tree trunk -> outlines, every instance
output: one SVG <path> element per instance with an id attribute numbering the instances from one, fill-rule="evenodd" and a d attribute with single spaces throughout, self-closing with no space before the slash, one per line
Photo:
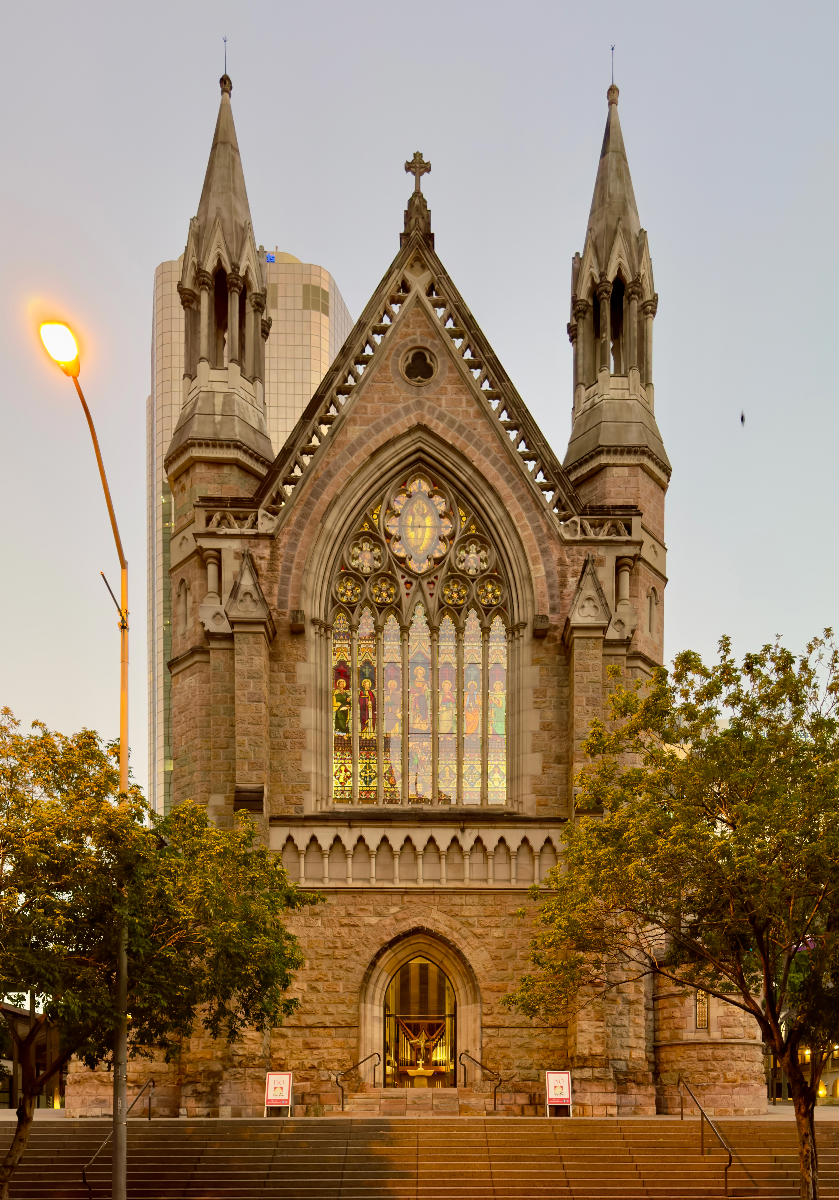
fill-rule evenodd
<path id="1" fill-rule="evenodd" d="M 23 1156 L 27 1144 L 34 1115 L 36 1097 L 32 1095 L 25 1095 L 21 1098 L 17 1111 L 17 1125 L 13 1139 L 0 1167 L 0 1200 L 9 1200 L 9 1187 L 10 1181 Z"/>
<path id="2" fill-rule="evenodd" d="M 795 1114 L 799 1148 L 800 1180 L 800 1200 L 818 1200 L 818 1160 L 814 1126 L 815 1090 L 804 1078 L 796 1053 L 783 1064 L 786 1071 Z"/>

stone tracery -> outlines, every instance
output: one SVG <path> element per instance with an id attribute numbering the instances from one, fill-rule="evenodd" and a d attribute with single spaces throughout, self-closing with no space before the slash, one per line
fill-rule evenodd
<path id="1" fill-rule="evenodd" d="M 331 691 L 332 695 L 332 799 L 340 803 L 381 803 L 504 804 L 507 800 L 508 611 L 504 604 L 509 593 L 499 558 L 481 522 L 465 500 L 423 468 L 406 473 L 368 505 L 351 530 L 340 555 L 332 585 Z"/>

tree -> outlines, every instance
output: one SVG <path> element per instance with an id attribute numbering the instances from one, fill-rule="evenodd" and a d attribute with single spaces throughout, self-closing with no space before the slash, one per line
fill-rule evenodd
<path id="1" fill-rule="evenodd" d="M 616 968 L 632 979 L 654 974 L 707 992 L 751 1015 L 788 1078 L 798 1131 L 802 1197 L 817 1197 L 818 1167 L 813 1120 L 819 1080 L 832 1044 L 839 1036 L 839 660 L 829 629 L 798 658 L 776 641 L 736 662 L 728 638 L 720 640 L 718 662 L 708 667 L 693 651 L 678 655 L 671 674 L 661 667 L 646 685 L 615 683 L 609 723 L 594 722 L 585 747 L 590 761 L 580 774 L 576 821 L 568 823 L 564 856 L 541 895 L 538 928 L 530 956 L 535 968 L 508 1001 L 528 1014 L 554 1020 L 574 1010 L 580 994 L 600 994 L 614 982 Z M 799 1062 L 802 1047 L 811 1049 L 809 1064 Z"/>
<path id="2" fill-rule="evenodd" d="M 231 830 L 216 828 L 199 806 L 184 803 L 162 820 L 148 811 L 137 788 L 118 798 L 118 772 L 114 751 L 89 729 L 67 738 L 36 722 L 26 734 L 7 708 L 0 715 L 0 995 L 29 1008 L 29 1022 L 8 1019 L 9 1033 L 16 1043 L 22 1074 L 17 1129 L 0 1168 L 0 1200 L 7 1200 L 9 1181 L 24 1152 L 38 1095 L 75 1054 L 92 1067 L 111 1053 L 116 1017 L 116 972 L 118 929 L 127 927 L 131 1053 L 150 1047 L 173 1048 L 199 1018 L 211 1034 L 233 1040 L 243 1027 L 269 1028 L 293 1011 L 296 1003 L 285 994 L 302 959 L 298 943 L 282 924 L 285 913 L 311 900 L 289 882 L 280 860 L 259 843 L 252 821 L 243 814 Z M 34 1046 L 48 1024 L 60 1031 L 60 1048 L 38 1070 Z"/>

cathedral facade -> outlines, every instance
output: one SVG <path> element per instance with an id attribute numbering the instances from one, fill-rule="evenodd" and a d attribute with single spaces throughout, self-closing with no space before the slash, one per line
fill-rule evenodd
<path id="1" fill-rule="evenodd" d="M 606 127 L 583 247 L 572 263 L 570 338 L 574 349 L 571 437 L 562 461 L 549 446 L 437 255 L 421 179 L 429 167 L 419 152 L 405 164 L 412 186 L 396 256 L 283 447 L 271 446 L 265 417 L 265 263 L 254 237 L 231 110 L 231 81 L 224 75 L 218 121 L 197 216 L 190 223 L 179 290 L 184 310 L 184 382 L 180 416 L 165 461 L 174 504 L 171 548 L 173 804 L 193 797 L 223 823 L 244 808 L 296 881 L 323 894 L 326 902 L 290 919 L 307 959 L 294 984 L 300 1010 L 282 1028 L 228 1051 L 194 1038 L 157 1099 L 189 1115 L 249 1115 L 261 1111 L 265 1070 L 293 1070 L 299 1110 L 329 1111 L 336 1098 L 331 1073 L 357 1062 L 360 1082 L 380 1088 L 444 1088 L 481 1079 L 480 1062 L 537 1096 L 545 1069 L 571 1068 L 577 1115 L 645 1114 L 673 1110 L 680 1070 L 714 1111 L 761 1111 L 766 1102 L 759 1042 L 737 1011 L 696 994 L 634 982 L 549 1030 L 502 1007 L 528 964 L 527 890 L 558 862 L 589 722 L 604 711 L 610 666 L 638 678 L 662 660 L 665 565 L 664 504 L 671 469 L 654 416 L 653 333 L 657 302 L 647 236 L 640 224 L 618 117 L 618 88 L 609 87 Z"/>

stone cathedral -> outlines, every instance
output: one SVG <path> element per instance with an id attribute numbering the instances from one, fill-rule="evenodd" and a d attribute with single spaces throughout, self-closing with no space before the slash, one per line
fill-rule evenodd
<path id="1" fill-rule="evenodd" d="M 588 223 L 571 271 L 572 434 L 561 459 L 547 443 L 436 252 L 422 176 L 431 168 L 418 151 L 405 165 L 409 195 L 397 253 L 285 445 L 271 446 L 265 420 L 264 357 L 271 324 L 265 315 L 264 254 L 254 238 L 226 76 L 198 213 L 189 225 L 179 292 L 185 313 L 183 403 L 165 463 L 175 504 L 171 547 L 173 804 L 192 796 L 223 823 L 241 808 L 252 814 L 294 881 L 323 893 L 327 902 L 290 920 L 307 957 L 295 983 L 299 1012 L 273 1035 L 227 1050 L 195 1038 L 154 1102 L 196 1116 L 260 1114 L 266 1069 L 294 1071 L 298 1111 L 330 1111 L 336 1095 L 330 1072 L 362 1060 L 361 1081 L 378 1089 L 447 1088 L 480 1078 L 474 1059 L 503 1072 L 537 1101 L 544 1069 L 571 1067 L 577 1115 L 645 1114 L 674 1110 L 676 1076 L 683 1070 L 712 1111 L 759 1111 L 766 1104 L 760 1048 L 752 1027 L 737 1011 L 704 996 L 648 983 L 628 985 L 559 1028 L 547 1029 L 501 1007 L 527 965 L 530 924 L 518 915 L 529 887 L 557 863 L 589 723 L 603 711 L 610 665 L 637 677 L 661 661 L 665 582 L 664 504 L 671 468 L 655 418 L 653 353 L 656 294 L 647 235 L 640 223 L 612 85 Z"/>

